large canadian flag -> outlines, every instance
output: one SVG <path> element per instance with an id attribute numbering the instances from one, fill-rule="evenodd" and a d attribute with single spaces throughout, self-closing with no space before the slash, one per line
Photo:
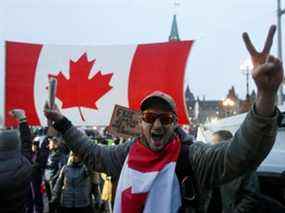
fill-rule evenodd
<path id="1" fill-rule="evenodd" d="M 178 41 L 176 42 L 130 45 L 82 46 L 60 45 L 47 45 L 12 42 L 6 42 L 6 65 L 5 88 L 5 126 L 15 125 L 15 121 L 8 114 L 9 110 L 16 108 L 21 108 L 25 110 L 27 115 L 29 124 L 34 125 L 46 125 L 43 109 L 45 101 L 48 100 L 48 81 L 50 76 L 55 76 L 57 80 L 56 102 L 61 109 L 62 113 L 76 125 L 107 125 L 110 120 L 115 103 L 138 110 L 141 100 L 153 91 L 159 90 L 167 93 L 175 99 L 177 106 L 177 112 L 180 124 L 188 124 L 188 118 L 184 98 L 184 76 L 187 59 L 194 41 Z"/>

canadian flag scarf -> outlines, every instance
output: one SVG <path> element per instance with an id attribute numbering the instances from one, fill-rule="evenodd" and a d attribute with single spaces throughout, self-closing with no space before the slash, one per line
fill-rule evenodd
<path id="1" fill-rule="evenodd" d="M 114 213 L 142 213 L 140 212 L 149 213 L 177 213 L 181 205 L 181 196 L 179 182 L 175 172 L 176 162 L 180 152 L 180 142 L 178 138 L 174 138 L 172 142 L 168 144 L 161 152 L 154 152 L 145 146 L 138 140 L 133 144 L 126 159 L 123 167 L 121 173 L 116 193 L 114 209 Z"/>

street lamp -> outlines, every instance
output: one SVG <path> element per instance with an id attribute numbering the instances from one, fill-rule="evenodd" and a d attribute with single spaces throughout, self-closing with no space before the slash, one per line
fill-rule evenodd
<path id="1" fill-rule="evenodd" d="M 282 15 L 284 15 L 285 13 L 285 9 L 283 8 L 282 10 L 281 0 L 277 0 L 277 22 L 278 38 L 277 36 L 278 42 L 278 56 L 281 61 L 283 61 L 282 54 L 282 28 L 281 30 L 282 23 L 282 19 L 281 21 Z M 281 84 L 279 89 L 278 92 L 277 101 L 278 99 L 278 104 L 282 105 L 283 103 L 283 87 L 284 83 L 282 84 Z M 285 79 L 284 80 L 285 82 Z"/>
<path id="2" fill-rule="evenodd" d="M 250 72 L 253 68 L 253 65 L 251 60 L 250 59 L 246 59 L 240 66 L 240 71 L 241 69 L 242 73 L 246 75 L 246 99 L 249 100 L 249 78 Z"/>
<path id="3" fill-rule="evenodd" d="M 235 103 L 232 99 L 228 98 L 226 98 L 222 103 L 223 106 L 225 110 L 227 116 L 231 114 L 232 112 L 233 107 L 234 109 Z"/>

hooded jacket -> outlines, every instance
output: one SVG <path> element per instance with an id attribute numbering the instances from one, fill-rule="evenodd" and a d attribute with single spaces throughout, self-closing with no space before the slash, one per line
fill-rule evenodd
<path id="1" fill-rule="evenodd" d="M 20 126 L 21 135 L 21 141 L 17 131 L 5 130 L 0 133 L 0 195 L 1 199 L 0 206 L 0 212 L 11 213 L 20 213 L 24 212 L 25 198 L 26 192 L 30 179 L 32 172 L 32 167 L 30 162 L 31 156 L 31 137 L 29 129 L 27 123 L 21 123 Z"/>

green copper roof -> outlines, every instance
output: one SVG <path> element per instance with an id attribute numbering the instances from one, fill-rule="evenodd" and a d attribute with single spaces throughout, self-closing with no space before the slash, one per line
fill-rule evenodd
<path id="1" fill-rule="evenodd" d="M 180 40 L 179 36 L 177 23 L 176 16 L 175 14 L 173 17 L 173 19 L 171 29 L 170 35 L 169 37 L 169 41 L 173 41 L 174 40 L 178 41 Z"/>

